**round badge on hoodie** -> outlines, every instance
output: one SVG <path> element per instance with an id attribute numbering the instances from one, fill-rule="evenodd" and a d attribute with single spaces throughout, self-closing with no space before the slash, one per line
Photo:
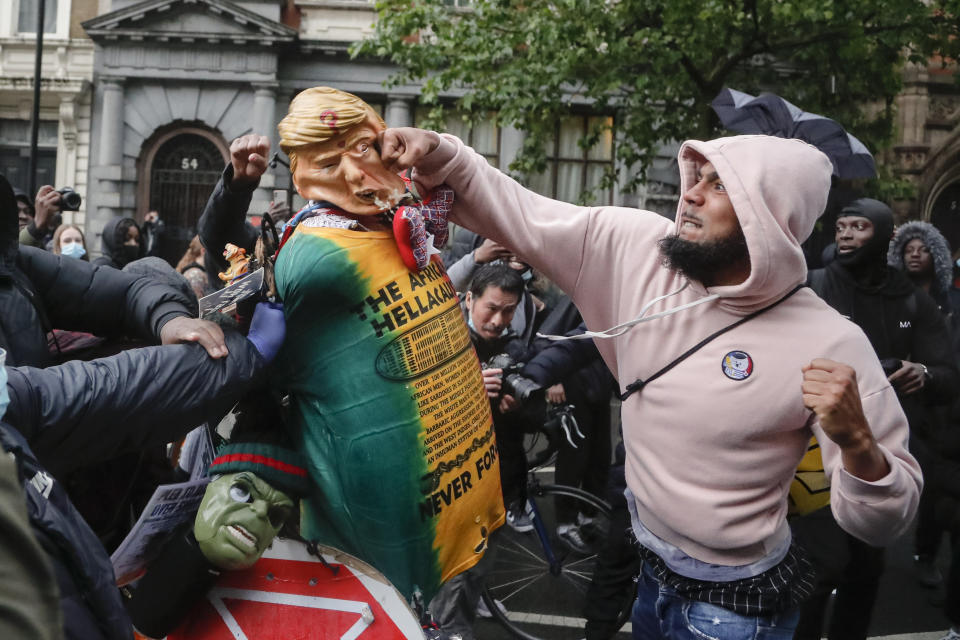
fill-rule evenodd
<path id="1" fill-rule="evenodd" d="M 753 373 L 753 360 L 745 351 L 731 351 L 724 356 L 722 362 L 722 371 L 728 378 L 738 381 L 748 378 Z"/>

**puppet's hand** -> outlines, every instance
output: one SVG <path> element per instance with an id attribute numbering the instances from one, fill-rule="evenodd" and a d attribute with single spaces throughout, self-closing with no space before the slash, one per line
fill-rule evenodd
<path id="1" fill-rule="evenodd" d="M 251 323 L 247 338 L 255 347 L 264 359 L 269 363 L 275 358 L 281 347 L 285 338 L 286 329 L 283 305 L 278 303 L 260 302 L 256 307 Z"/>
<path id="2" fill-rule="evenodd" d="M 269 138 L 256 134 L 249 134 L 233 140 L 230 148 L 231 156 L 231 163 L 234 175 L 232 185 L 246 185 L 258 183 L 260 178 L 266 171 L 270 145 Z"/>

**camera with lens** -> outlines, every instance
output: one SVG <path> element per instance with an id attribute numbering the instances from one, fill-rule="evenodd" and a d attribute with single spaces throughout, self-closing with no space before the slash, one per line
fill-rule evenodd
<path id="1" fill-rule="evenodd" d="M 63 187 L 57 191 L 61 196 L 59 204 L 61 210 L 66 211 L 78 211 L 82 203 L 82 197 L 71 187 Z"/>
<path id="2" fill-rule="evenodd" d="M 512 395 L 518 402 L 523 403 L 530 399 L 534 394 L 543 390 L 539 384 L 521 375 L 523 364 L 515 362 L 509 354 L 501 353 L 490 358 L 484 368 L 497 368 L 502 370 L 502 378 L 501 395 Z"/>

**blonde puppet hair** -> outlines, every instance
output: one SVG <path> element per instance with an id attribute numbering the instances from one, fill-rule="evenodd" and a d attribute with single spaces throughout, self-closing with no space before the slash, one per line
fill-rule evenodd
<path id="1" fill-rule="evenodd" d="M 289 156 L 291 173 L 296 172 L 297 160 L 297 152 L 311 145 L 327 141 L 344 133 L 352 127 L 371 119 L 382 127 L 386 126 L 382 118 L 366 103 L 355 95 L 336 89 L 321 86 L 304 90 L 293 99 L 286 115 L 277 126 L 280 137 L 280 147 Z"/>

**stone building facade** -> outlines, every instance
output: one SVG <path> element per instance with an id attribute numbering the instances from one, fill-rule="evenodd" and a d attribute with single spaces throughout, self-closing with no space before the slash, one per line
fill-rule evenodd
<path id="1" fill-rule="evenodd" d="M 418 86 L 383 88 L 393 69 L 383 63 L 349 58 L 348 45 L 370 34 L 376 17 L 371 0 L 46 0 L 56 6 L 55 19 L 45 36 L 41 109 L 41 181 L 73 186 L 85 196 L 84 209 L 66 219 L 85 225 L 89 248 L 96 252 L 103 223 L 118 214 L 142 220 L 147 211 L 157 209 L 168 224 L 167 258 L 174 262 L 189 238 L 207 195 L 228 158 L 229 142 L 246 132 L 267 134 L 276 147 L 276 126 L 293 96 L 304 88 L 325 83 L 358 94 L 380 111 L 391 126 L 416 125 L 422 121 Z M 907 66 L 904 91 L 897 100 L 897 142 L 883 161 L 916 184 L 916 198 L 896 203 L 900 217 L 929 219 L 942 228 L 953 244 L 960 246 L 960 165 L 960 94 L 954 88 L 953 69 Z M 15 0 L 0 7 L 0 170 L 10 175 L 22 165 L 32 96 L 34 41 L 20 14 L 39 0 Z M 558 123 L 548 173 L 524 179 L 536 191 L 570 201 L 595 184 L 613 159 L 613 137 L 584 152 L 572 142 L 593 116 L 585 112 Z M 678 188 L 673 149 L 666 148 L 643 192 L 623 195 L 616 188 L 594 194 L 594 202 L 646 207 L 672 216 Z M 485 122 L 466 124 L 454 116 L 446 127 L 482 152 L 493 165 L 506 169 L 523 143 L 522 132 Z M 253 214 L 265 211 L 276 190 L 286 190 L 295 208 L 301 202 L 291 193 L 288 170 L 280 164 L 267 173 L 250 209 Z"/>
<path id="2" fill-rule="evenodd" d="M 929 66 L 909 65 L 904 69 L 904 88 L 897 100 L 897 127 L 895 144 L 886 159 L 897 173 L 909 179 L 915 187 L 915 197 L 898 202 L 895 208 L 901 220 L 918 219 L 932 222 L 944 233 L 956 255 L 960 245 L 960 91 L 955 76 L 957 69 L 953 65 L 946 67 L 934 61 Z"/>
<path id="3" fill-rule="evenodd" d="M 41 72 L 40 119 L 38 142 L 38 186 L 51 183 L 56 187 L 71 186 L 84 196 L 88 189 L 88 164 L 90 141 L 94 47 L 81 26 L 82 22 L 95 16 L 98 10 L 97 0 L 46 0 Z M 31 122 L 33 104 L 37 0 L 7 0 L 0 3 L 0 170 L 14 186 L 29 190 L 28 166 Z M 64 217 L 65 222 L 83 225 L 86 205 L 78 212 L 67 212 Z"/>
<path id="4" fill-rule="evenodd" d="M 148 210 L 157 209 L 166 222 L 171 244 L 168 260 L 185 245 L 210 190 L 228 156 L 229 141 L 248 132 L 268 135 L 276 148 L 276 126 L 296 92 L 315 85 L 330 85 L 357 94 L 377 108 L 391 126 L 411 126 L 421 121 L 417 85 L 384 90 L 384 82 L 394 70 L 385 63 L 349 59 L 348 45 L 370 34 L 377 14 L 368 0 L 103 0 L 110 7 L 82 25 L 96 45 L 90 170 L 91 184 L 88 208 L 88 235 L 94 238 L 109 218 L 120 215 L 141 219 Z M 568 199 L 595 183 L 614 159 L 612 137 L 587 152 L 573 144 L 591 116 L 586 114 L 560 122 L 549 171 L 530 182 L 538 190 Z M 523 142 L 520 131 L 496 128 L 490 121 L 468 125 L 452 116 L 448 128 L 468 141 L 495 165 L 506 169 Z M 251 206 L 252 215 L 265 211 L 276 190 L 286 190 L 294 207 L 302 203 L 290 190 L 289 172 L 279 164 L 265 176 Z M 612 189 L 598 195 L 601 201 L 621 203 L 626 201 Z"/>

